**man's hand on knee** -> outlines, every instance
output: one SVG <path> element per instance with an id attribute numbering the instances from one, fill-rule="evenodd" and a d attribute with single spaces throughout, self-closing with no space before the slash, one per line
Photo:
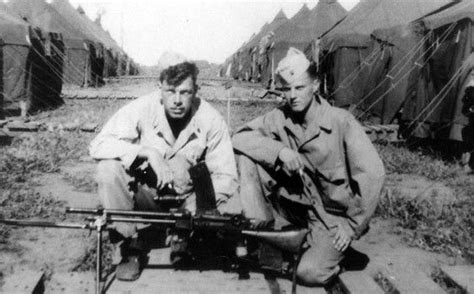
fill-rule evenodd
<path id="1" fill-rule="evenodd" d="M 144 146 L 139 150 L 138 157 L 146 159 L 148 163 L 155 173 L 157 177 L 157 185 L 156 187 L 159 191 L 165 187 L 171 188 L 173 179 L 173 174 L 171 169 L 166 161 L 165 161 L 163 156 L 157 149 L 149 147 Z"/>
<path id="2" fill-rule="evenodd" d="M 334 246 L 338 251 L 343 252 L 348 248 L 351 243 L 353 238 L 354 238 L 354 234 L 352 230 L 349 230 L 345 228 L 340 224 L 338 224 L 337 229 L 334 240 L 333 241 Z"/>

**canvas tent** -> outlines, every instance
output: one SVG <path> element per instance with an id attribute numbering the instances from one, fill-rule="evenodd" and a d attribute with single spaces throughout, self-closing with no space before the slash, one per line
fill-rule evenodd
<path id="1" fill-rule="evenodd" d="M 410 82 L 415 90 L 412 95 L 407 96 L 403 109 L 403 120 L 408 123 L 410 134 L 417 137 L 455 140 L 456 141 L 473 142 L 474 134 L 473 129 L 474 123 L 472 113 L 468 110 L 471 105 L 465 97 L 466 84 L 474 82 L 474 2 L 466 0 L 455 4 L 435 14 L 423 18 L 420 23 L 426 30 L 425 34 L 428 38 L 425 44 L 425 60 L 417 78 L 411 78 Z"/>
<path id="2" fill-rule="evenodd" d="M 18 109 L 20 101 L 26 101 L 30 99 L 31 95 L 30 88 L 27 83 L 32 81 L 28 78 L 31 74 L 28 68 L 30 51 L 32 45 L 31 40 L 34 34 L 27 23 L 17 17 L 9 14 L 4 4 L 0 2 L 0 59 L 1 63 L 0 78 L 1 93 L 0 100 L 0 119 L 3 119 L 8 112 L 13 109 Z"/>
<path id="3" fill-rule="evenodd" d="M 253 34 L 235 53 L 228 58 L 224 64 L 223 74 L 228 74 L 229 72 L 232 78 L 236 79 L 256 81 L 260 79 L 262 65 L 267 61 L 262 56 L 261 51 L 264 50 L 271 39 L 270 34 L 282 24 L 288 20 L 282 9 L 280 10 L 271 22 L 263 25 L 258 32 Z"/>
<path id="4" fill-rule="evenodd" d="M 90 70 L 88 71 L 89 75 L 86 80 L 85 86 L 96 86 L 101 84 L 103 80 L 104 62 L 104 43 L 96 33 L 85 20 L 67 0 L 54 0 L 49 4 L 72 24 L 76 28 L 81 32 L 86 35 L 88 42 L 87 42 L 90 60 Z"/>
<path id="5" fill-rule="evenodd" d="M 63 82 L 63 65 L 65 53 L 64 39 L 62 33 L 62 24 L 56 21 L 61 17 L 42 0 L 17 0 L 6 3 L 8 7 L 26 21 L 33 27 L 41 29 L 44 51 L 41 77 L 45 83 L 38 85 L 42 89 L 38 89 L 39 93 L 36 97 L 35 102 L 36 106 L 30 108 L 36 108 L 40 109 L 54 107 L 62 104 L 63 102 L 60 96 Z"/>
<path id="6" fill-rule="evenodd" d="M 83 85 L 87 76 L 87 72 L 90 68 L 89 61 L 89 51 L 86 43 L 87 39 L 85 35 L 74 27 L 68 20 L 61 15 L 51 6 L 41 0 L 16 0 L 9 2 L 9 7 L 32 25 L 40 28 L 44 31 L 49 32 L 55 35 L 61 35 L 63 44 L 59 44 L 53 47 L 58 56 L 58 58 L 61 62 L 57 67 L 61 66 L 62 70 L 61 72 L 58 71 L 56 75 L 61 76 L 63 83 L 72 84 Z"/>
<path id="7" fill-rule="evenodd" d="M 241 78 L 242 68 L 243 70 L 244 56 L 245 58 L 244 53 L 246 42 L 244 42 L 240 48 L 232 55 L 232 63 L 233 65 L 231 71 L 231 75 L 234 79 L 238 79 Z"/>
<path id="8" fill-rule="evenodd" d="M 266 58 L 265 51 L 272 42 L 275 32 L 280 26 L 288 21 L 288 19 L 282 9 L 276 15 L 273 20 L 269 23 L 264 25 L 256 36 L 252 39 L 251 39 L 247 45 L 247 54 L 248 54 L 250 78 L 254 81 L 259 81 L 262 79 L 262 75 L 263 69 L 268 67 L 270 64 L 270 60 Z"/>
<path id="9" fill-rule="evenodd" d="M 274 70 L 279 61 L 284 57 L 285 51 L 290 43 L 295 47 L 302 47 L 301 44 L 309 42 L 310 36 L 304 32 L 304 26 L 309 20 L 311 16 L 311 11 L 305 3 L 300 10 L 290 19 L 283 23 L 273 31 L 274 35 L 272 39 L 267 42 L 266 47 L 262 53 L 264 57 L 268 62 L 262 67 L 262 80 L 264 84 L 268 86 L 269 83 L 272 79 Z"/>
<path id="10" fill-rule="evenodd" d="M 3 78 L 4 86 L 3 92 L 4 98 L 3 111 L 10 115 L 20 108 L 21 102 L 25 102 L 25 109 L 29 112 L 34 112 L 42 109 L 55 107 L 63 103 L 60 94 L 62 83 L 61 79 L 62 67 L 62 59 L 60 53 L 64 48 L 61 35 L 42 31 L 38 26 L 34 27 L 23 19 L 10 7 L 1 2 L 0 9 L 5 18 L 12 20 L 22 27 L 27 29 L 28 33 L 25 38 L 26 43 L 7 44 L 3 48 L 4 57 L 3 71 L 8 75 Z M 15 32 L 9 32 L 7 39 L 15 37 Z"/>
<path id="11" fill-rule="evenodd" d="M 369 82 L 370 67 L 374 61 L 381 57 L 384 52 L 374 44 L 371 34 L 376 29 L 390 28 L 401 25 L 407 24 L 450 3 L 450 0 L 363 0 L 356 5 L 342 21 L 321 37 L 321 48 L 323 52 L 321 67 L 329 94 L 328 99 L 333 101 L 335 105 L 342 106 L 357 105 L 366 93 L 365 85 Z"/>
<path id="12" fill-rule="evenodd" d="M 303 51 L 313 39 L 315 40 L 341 20 L 346 14 L 346 10 L 335 0 L 320 0 L 316 6 L 311 10 L 305 5 L 287 22 L 275 30 L 275 36 L 270 48 L 266 50 L 267 57 L 273 64 L 277 64 L 285 55 L 289 47 L 294 47 Z M 271 67 L 265 68 L 264 80 L 267 82 L 272 79 L 271 75 L 272 71 Z"/>
<path id="13" fill-rule="evenodd" d="M 306 47 L 305 51 L 309 51 L 307 53 L 311 60 L 318 61 L 319 56 L 318 52 L 319 40 L 322 35 L 327 32 L 336 25 L 344 19 L 348 12 L 335 0 L 320 0 L 317 5 L 313 10 L 314 17 L 310 18 L 313 22 L 311 25 L 311 40 L 310 45 Z"/>
<path id="14" fill-rule="evenodd" d="M 83 9 L 79 5 L 77 11 L 85 24 L 86 24 L 88 28 L 101 42 L 104 46 L 103 56 L 103 76 L 108 77 L 110 72 L 112 76 L 119 75 L 127 75 L 129 74 L 127 70 L 129 66 L 128 56 L 124 52 L 111 37 L 101 26 L 100 19 L 95 22 L 88 18 Z M 113 69 L 117 69 L 114 74 Z"/>

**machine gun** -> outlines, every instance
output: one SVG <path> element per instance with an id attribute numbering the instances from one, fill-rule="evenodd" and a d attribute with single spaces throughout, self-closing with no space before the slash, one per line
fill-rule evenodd
<path id="1" fill-rule="evenodd" d="M 103 209 L 77 208 L 66 208 L 66 214 L 86 214 L 85 223 L 62 223 L 43 221 L 4 219 L 0 216 L 0 224 L 19 226 L 46 227 L 53 228 L 81 229 L 96 231 L 97 238 L 96 245 L 96 294 L 103 293 L 103 285 L 101 273 L 102 269 L 101 259 L 102 255 L 103 231 L 115 222 L 136 223 L 149 224 L 155 226 L 190 232 L 218 232 L 246 239 L 254 239 L 258 241 L 265 242 L 281 250 L 293 253 L 299 253 L 308 229 L 284 230 L 259 230 L 254 228 L 255 220 L 249 219 L 242 214 L 215 214 L 216 208 L 215 195 L 209 171 L 203 160 L 189 170 L 196 195 L 196 205 L 197 209 L 194 215 L 187 211 L 180 211 L 158 212 Z"/>
<path id="2" fill-rule="evenodd" d="M 210 231 L 236 234 L 245 238 L 254 238 L 258 240 L 272 245 L 282 250 L 294 253 L 298 253 L 307 233 L 306 229 L 276 231 L 277 230 L 258 230 L 252 229 L 253 220 L 245 218 L 242 214 L 224 215 L 209 215 L 205 213 L 197 215 L 193 215 L 187 211 L 163 213 L 161 212 L 137 211 L 98 209 L 76 208 L 66 208 L 66 213 L 71 214 L 83 214 L 87 215 L 85 223 L 62 223 L 43 221 L 38 221 L 7 219 L 0 218 L 0 223 L 5 225 L 59 228 L 93 230 L 97 233 L 96 252 L 96 294 L 102 293 L 103 288 L 101 275 L 102 265 L 101 258 L 102 254 L 103 232 L 111 223 L 116 222 L 138 223 L 149 224 L 166 228 L 173 228 L 182 230 L 203 232 Z"/>

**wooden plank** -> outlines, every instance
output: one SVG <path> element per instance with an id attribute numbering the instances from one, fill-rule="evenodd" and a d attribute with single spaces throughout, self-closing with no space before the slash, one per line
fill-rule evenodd
<path id="1" fill-rule="evenodd" d="M 192 270 L 182 270 L 178 271 L 166 266 L 170 266 L 169 258 L 169 248 L 151 250 L 149 257 L 149 263 L 148 267 L 144 269 L 140 278 L 134 282 L 126 282 L 114 280 L 107 292 L 108 294 L 167 293 L 243 293 L 269 294 L 269 286 L 261 273 L 250 273 L 250 279 L 246 280 L 238 280 L 238 273 L 228 273 L 218 270 L 208 270 L 204 271 Z M 297 290 L 299 294 L 320 294 L 327 293 L 323 288 L 309 288 L 298 285 Z M 291 293 L 291 281 L 283 279 L 278 279 L 282 293 Z"/>
<path id="2" fill-rule="evenodd" d="M 327 294 L 326 290 L 322 287 L 308 287 L 301 285 L 297 285 L 296 293 L 301 294 Z M 282 293 L 291 293 L 292 287 L 292 283 L 290 280 L 282 279 L 278 279 Z"/>
<path id="3" fill-rule="evenodd" d="M 339 275 L 339 280 L 346 293 L 351 294 L 383 294 L 384 292 L 375 282 L 373 278 L 368 275 L 367 273 L 358 271 L 354 272 L 350 270 L 349 272 L 345 272 Z"/>
<path id="4" fill-rule="evenodd" d="M 205 271 L 201 272 L 193 270 L 185 271 L 176 271 L 172 269 L 145 269 L 139 279 L 134 282 L 124 282 L 116 280 L 113 282 L 107 293 L 111 294 L 126 293 L 134 294 L 143 293 L 237 293 L 268 293 L 268 286 L 261 280 L 259 281 L 255 276 L 248 280 L 237 280 L 237 274 L 224 273 L 220 271 Z"/>
<path id="5" fill-rule="evenodd" d="M 68 122 L 70 123 L 66 123 L 63 125 L 63 129 L 67 131 L 74 131 L 79 129 L 80 125 L 80 123 L 78 122 Z"/>
<path id="6" fill-rule="evenodd" d="M 31 122 L 14 121 L 7 124 L 7 126 L 8 130 L 14 132 L 36 132 L 38 131 L 40 126 L 41 126 L 41 123 Z"/>
<path id="7" fill-rule="evenodd" d="M 363 126 L 363 128 L 366 134 L 372 133 L 374 131 L 368 126 Z"/>
<path id="8" fill-rule="evenodd" d="M 398 131 L 398 125 L 377 125 L 385 131 L 388 132 L 394 132 Z"/>
<path id="9" fill-rule="evenodd" d="M 142 293 L 243 293 L 269 293 L 269 287 L 262 274 L 258 273 L 251 273 L 249 280 L 238 280 L 238 275 L 235 273 L 226 273 L 214 270 L 210 271 L 198 271 L 194 270 L 178 271 L 171 269 L 145 269 L 142 274 L 139 280 L 132 282 L 124 282 L 115 280 L 106 293 L 112 294 L 125 293 L 135 294 Z M 302 294 L 323 294 L 327 292 L 322 288 L 311 288 L 297 285 L 297 293 Z M 288 280 L 278 279 L 282 293 L 291 293 L 291 281 Z"/>
<path id="10" fill-rule="evenodd" d="M 460 287 L 467 291 L 470 294 L 474 294 L 474 265 L 465 265 L 463 266 L 442 266 L 441 269 L 446 275 L 451 280 Z"/>
<path id="11" fill-rule="evenodd" d="M 12 293 L 19 294 L 44 293 L 44 279 L 45 277 L 43 271 L 35 271 L 22 268 L 16 270 L 12 275 L 8 276 L 4 279 L 5 283 L 0 289 L 0 293 Z"/>
<path id="12" fill-rule="evenodd" d="M 421 271 L 413 269 L 413 270 L 405 269 L 407 270 L 401 270 L 387 277 L 390 282 L 401 294 L 408 293 L 445 294 L 445 291 L 437 284 Z"/>
<path id="13" fill-rule="evenodd" d="M 378 133 L 383 132 L 383 129 L 378 125 L 369 125 L 371 126 L 367 126 L 369 127 L 373 130 Z"/>
<path id="14" fill-rule="evenodd" d="M 372 142 L 377 140 L 377 135 L 374 129 L 371 128 L 371 126 L 363 126 L 365 132 L 369 138 Z"/>
<path id="15" fill-rule="evenodd" d="M 81 131 L 88 132 L 95 132 L 98 128 L 98 124 L 96 123 L 86 123 L 81 127 Z"/>

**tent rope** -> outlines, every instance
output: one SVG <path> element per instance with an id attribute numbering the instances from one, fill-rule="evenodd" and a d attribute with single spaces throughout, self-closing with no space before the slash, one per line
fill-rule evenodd
<path id="1" fill-rule="evenodd" d="M 345 77 L 343 81 L 339 84 L 338 88 L 333 91 L 328 97 L 329 98 L 333 97 L 337 92 L 341 90 L 346 88 L 346 85 L 350 85 L 358 76 L 361 71 L 367 66 L 371 66 L 376 59 L 376 56 L 378 52 L 378 48 L 374 48 L 370 54 L 359 64 L 359 66 L 354 69 L 350 74 Z M 349 83 L 347 81 L 350 79 Z"/>
<path id="2" fill-rule="evenodd" d="M 394 84 L 392 80 L 391 87 L 387 90 L 379 97 L 372 103 L 360 114 L 356 117 L 359 119 L 369 111 L 373 107 L 378 103 L 389 93 L 394 89 L 395 89 L 398 84 L 416 68 L 419 67 L 424 67 L 428 63 L 430 59 L 437 51 L 437 49 L 433 50 L 426 59 L 425 56 L 430 50 L 434 46 L 431 44 L 421 55 L 416 61 L 411 68 L 406 71 Z M 375 91 L 374 89 L 366 95 L 356 106 L 357 108 L 371 96 Z M 443 41 L 448 37 L 449 33 L 447 30 L 443 34 Z M 378 87 L 387 80 L 385 78 L 379 83 Z M 421 64 L 417 61 L 421 60 L 425 60 Z"/>
<path id="3" fill-rule="evenodd" d="M 419 129 L 421 125 L 425 123 L 437 108 L 444 100 L 448 95 L 449 91 L 453 88 L 458 79 L 469 65 L 466 63 L 461 66 L 458 69 L 448 82 L 439 92 L 422 110 L 412 121 L 408 126 L 408 129 L 416 123 L 418 123 L 417 127 L 410 133 L 412 133 Z M 420 122 L 416 122 L 423 116 L 424 115 L 424 120 L 423 118 Z M 429 109 L 430 110 L 426 115 L 423 114 Z M 433 103 L 435 105 L 432 107 Z"/>

